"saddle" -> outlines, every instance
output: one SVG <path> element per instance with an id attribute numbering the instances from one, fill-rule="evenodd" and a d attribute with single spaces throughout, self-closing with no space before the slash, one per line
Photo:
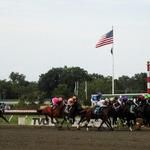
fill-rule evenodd
<path id="1" fill-rule="evenodd" d="M 50 113 L 51 111 L 51 107 L 49 106 L 47 106 L 47 112 Z"/>

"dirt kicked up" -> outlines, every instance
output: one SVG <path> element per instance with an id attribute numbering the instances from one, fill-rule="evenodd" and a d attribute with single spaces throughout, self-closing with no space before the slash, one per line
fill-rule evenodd
<path id="1" fill-rule="evenodd" d="M 123 130 L 108 131 L 108 130 L 97 131 L 97 129 L 96 128 L 92 128 L 87 132 L 83 127 L 80 131 L 75 128 L 71 128 L 69 131 L 67 128 L 60 129 L 62 130 L 52 127 L 39 127 L 17 126 L 5 126 L 1 125 L 0 128 L 0 150 L 119 150 L 149 150 L 150 148 L 150 141 L 149 143 L 150 135 L 150 130 L 148 129 L 143 129 L 140 131 L 135 131 L 131 132 L 125 129 Z"/>

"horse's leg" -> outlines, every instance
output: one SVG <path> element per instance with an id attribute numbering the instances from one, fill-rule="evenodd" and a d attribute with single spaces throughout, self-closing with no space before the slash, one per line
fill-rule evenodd
<path id="1" fill-rule="evenodd" d="M 112 120 L 112 125 L 115 127 L 117 127 L 117 117 L 113 117 Z"/>
<path id="2" fill-rule="evenodd" d="M 45 115 L 45 118 L 47 122 L 49 121 L 48 116 L 49 115 Z"/>
<path id="3" fill-rule="evenodd" d="M 112 128 L 111 122 L 112 122 L 110 117 L 109 117 L 107 118 L 106 118 L 104 122 L 107 126 L 109 128 L 113 131 L 113 126 Z"/>
<path id="4" fill-rule="evenodd" d="M 85 116 L 81 116 L 81 117 L 78 123 L 77 124 L 77 129 L 80 129 L 80 124 L 88 120 L 87 119 Z"/>
<path id="5" fill-rule="evenodd" d="M 89 129 L 88 125 L 90 121 L 90 118 L 87 118 L 86 121 L 85 126 L 87 131 L 89 131 Z"/>
<path id="6" fill-rule="evenodd" d="M 53 116 L 49 115 L 51 114 L 46 114 L 45 117 L 47 122 L 48 122 L 50 117 L 51 119 L 51 123 L 54 124 L 55 124 Z M 49 117 L 49 118 L 48 119 L 48 117 Z"/>
<path id="7" fill-rule="evenodd" d="M 111 124 L 110 117 L 106 122 L 105 120 L 105 124 L 106 124 L 108 128 L 111 128 L 109 129 L 113 131 L 114 130 Z"/>
<path id="8" fill-rule="evenodd" d="M 103 119 L 99 127 L 98 128 L 99 131 L 100 129 L 104 123 L 105 121 Z"/>
<path id="9" fill-rule="evenodd" d="M 71 124 L 74 124 L 75 122 L 75 117 L 76 116 L 72 117 L 72 121 Z"/>
<path id="10" fill-rule="evenodd" d="M 131 120 L 128 118 L 127 119 L 127 125 L 130 131 L 133 131 Z"/>
<path id="11" fill-rule="evenodd" d="M 56 120 L 56 124 L 59 124 L 59 121 L 57 117 L 54 119 Z"/>
<path id="12" fill-rule="evenodd" d="M 83 116 L 81 116 L 80 119 L 77 124 L 77 129 L 80 129 L 80 123 L 83 122 L 85 117 Z"/>
<path id="13" fill-rule="evenodd" d="M 83 117 L 82 115 L 77 125 L 77 129 L 80 129 L 80 123 L 84 123 L 82 122 L 86 121 L 85 126 L 87 131 L 89 131 L 88 125 L 90 121 L 91 118 L 89 117 L 87 117 L 83 115 Z"/>
<path id="14" fill-rule="evenodd" d="M 60 124 L 61 124 L 61 127 L 63 125 L 66 120 L 67 122 L 66 116 L 64 116 L 63 119 Z"/>

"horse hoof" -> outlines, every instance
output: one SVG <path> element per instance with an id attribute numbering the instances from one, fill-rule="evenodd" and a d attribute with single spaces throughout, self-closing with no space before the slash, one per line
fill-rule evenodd
<path id="1" fill-rule="evenodd" d="M 114 131 L 113 127 L 112 129 L 109 130 Z"/>
<path id="2" fill-rule="evenodd" d="M 62 128 L 62 125 L 60 125 L 56 126 L 60 129 Z"/>

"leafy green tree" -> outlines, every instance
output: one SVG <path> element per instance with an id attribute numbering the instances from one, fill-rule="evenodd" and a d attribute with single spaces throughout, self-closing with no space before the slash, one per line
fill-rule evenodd
<path id="1" fill-rule="evenodd" d="M 131 93 L 131 90 L 128 90 L 132 88 L 131 86 L 129 89 L 130 78 L 127 76 L 121 76 L 121 78 L 120 76 L 116 82 L 115 81 L 116 85 L 115 83 L 116 87 L 115 92 L 118 93 L 128 93 L 130 91 Z"/>
<path id="2" fill-rule="evenodd" d="M 145 73 L 139 73 L 141 74 L 136 74 L 131 78 L 133 85 L 132 83 L 133 87 L 133 92 L 140 93 L 145 93 L 147 90 L 147 74 Z"/>
<path id="3" fill-rule="evenodd" d="M 23 86 L 27 86 L 29 83 L 26 81 L 25 80 L 26 76 L 22 74 L 17 73 L 19 72 L 14 73 L 16 72 L 11 72 L 11 73 L 9 77 L 11 81 L 15 84 L 17 84 Z"/>
<path id="4" fill-rule="evenodd" d="M 60 83 L 61 84 L 66 84 L 67 86 L 68 91 L 70 91 L 70 93 L 65 96 L 69 95 L 74 92 L 74 90 L 75 82 L 77 81 L 79 82 L 84 81 L 89 79 L 89 75 L 88 75 L 87 71 L 84 70 L 78 67 L 73 67 L 69 68 L 65 66 L 64 68 L 53 68 L 46 73 L 41 75 L 38 84 L 39 82 L 39 86 L 40 90 L 46 92 L 47 96 L 54 94 L 53 91 L 56 90 Z"/>
<path id="5" fill-rule="evenodd" d="M 61 97 L 67 98 L 71 96 L 72 94 L 73 96 L 73 92 L 71 95 L 71 92 L 67 85 L 68 84 L 60 84 L 57 86 L 58 87 L 54 89 L 52 93 L 52 96 L 63 96 Z"/>

